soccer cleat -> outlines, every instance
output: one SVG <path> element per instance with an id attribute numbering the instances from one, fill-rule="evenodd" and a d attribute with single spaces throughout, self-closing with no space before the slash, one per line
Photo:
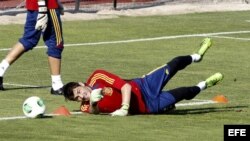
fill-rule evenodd
<path id="1" fill-rule="evenodd" d="M 61 88 L 57 90 L 53 90 L 53 88 L 51 88 L 51 94 L 54 95 L 63 95 L 63 91 L 62 88 Z"/>
<path id="2" fill-rule="evenodd" d="M 204 40 L 203 38 L 202 44 L 201 42 L 200 48 L 196 53 L 200 55 L 202 58 L 203 56 L 206 52 L 212 45 L 212 41 L 211 38 L 205 38 Z"/>
<path id="3" fill-rule="evenodd" d="M 3 91 L 4 90 L 3 83 L 3 77 L 0 77 L 0 90 Z"/>
<path id="4" fill-rule="evenodd" d="M 218 72 L 219 73 L 216 73 L 205 80 L 206 84 L 206 88 L 210 87 L 215 85 L 223 79 L 223 75 L 222 74 Z"/>

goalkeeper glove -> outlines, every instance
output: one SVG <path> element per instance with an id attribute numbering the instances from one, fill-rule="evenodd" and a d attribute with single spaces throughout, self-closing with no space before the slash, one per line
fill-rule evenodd
<path id="1" fill-rule="evenodd" d="M 92 90 L 90 97 L 90 102 L 93 103 L 100 101 L 103 97 L 102 92 L 102 88 L 100 88 Z"/>
<path id="2" fill-rule="evenodd" d="M 122 104 L 122 107 L 119 109 L 111 113 L 111 116 L 127 116 L 128 114 L 129 104 Z"/>
<path id="3" fill-rule="evenodd" d="M 42 1 L 38 1 L 38 7 L 39 5 L 38 12 L 37 21 L 35 27 L 36 30 L 42 30 L 44 32 L 47 26 L 48 20 L 47 9 L 45 1 L 44 0 Z"/>

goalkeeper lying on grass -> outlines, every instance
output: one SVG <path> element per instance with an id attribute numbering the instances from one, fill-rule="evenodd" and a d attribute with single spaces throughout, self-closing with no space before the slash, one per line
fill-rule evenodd
<path id="1" fill-rule="evenodd" d="M 205 53 L 212 43 L 210 38 L 205 38 L 202 43 L 200 48 L 197 53 L 191 55 L 183 56 L 176 57 L 166 64 L 160 67 L 141 78 L 136 78 L 129 80 L 125 80 L 115 75 L 104 70 L 96 70 L 88 79 L 86 83 L 76 82 L 70 82 L 63 86 L 63 91 L 64 95 L 67 100 L 82 102 L 81 111 L 95 114 L 102 113 L 109 113 L 113 116 L 126 116 L 129 114 L 147 114 L 154 113 L 152 114 L 160 113 L 164 112 L 176 103 L 184 99 L 189 100 L 193 98 L 203 90 L 207 88 L 215 85 L 223 79 L 223 75 L 220 73 L 216 73 L 208 78 L 204 81 L 199 82 L 197 85 L 188 87 L 181 87 L 174 89 L 166 91 L 162 90 L 167 83 L 178 71 L 183 69 L 189 65 L 193 62 L 197 62 L 201 61 Z"/>

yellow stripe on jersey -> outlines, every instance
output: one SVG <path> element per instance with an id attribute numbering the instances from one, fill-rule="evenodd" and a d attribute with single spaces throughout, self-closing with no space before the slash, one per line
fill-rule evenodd
<path id="1" fill-rule="evenodd" d="M 50 11 L 52 19 L 52 23 L 53 23 L 56 36 L 56 40 L 57 44 L 56 43 L 57 47 L 62 41 L 62 36 L 61 29 L 58 19 L 58 17 L 57 17 L 55 9 L 50 9 Z"/>
<path id="2" fill-rule="evenodd" d="M 91 79 L 89 85 L 92 86 L 94 85 L 97 79 L 99 79 L 103 80 L 112 85 L 113 84 L 115 80 L 111 78 L 106 75 L 101 73 L 98 73 L 94 75 Z"/>

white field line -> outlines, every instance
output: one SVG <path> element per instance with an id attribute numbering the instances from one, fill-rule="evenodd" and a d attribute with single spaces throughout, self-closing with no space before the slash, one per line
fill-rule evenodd
<path id="1" fill-rule="evenodd" d="M 191 100 L 196 102 L 182 103 L 176 104 L 176 107 L 189 106 L 203 105 L 208 104 L 213 104 L 217 103 L 217 102 L 210 100 L 205 100 L 193 99 L 195 100 Z M 0 121 L 11 120 L 24 119 L 28 118 L 24 116 L 14 116 L 12 117 L 0 117 Z M 82 112 L 69 112 L 73 115 L 78 115 L 83 114 Z M 59 116 L 61 115 L 55 114 L 45 114 L 45 116 Z"/>
<path id="2" fill-rule="evenodd" d="M 192 34 L 177 35 L 173 36 L 166 36 L 150 38 L 132 39 L 130 40 L 110 41 L 100 42 L 84 43 L 70 44 L 66 44 L 63 46 L 68 47 L 85 46 L 100 45 L 111 44 L 126 43 L 139 42 L 150 41 L 172 39 L 182 38 L 193 37 L 200 37 L 215 36 L 222 35 L 237 34 L 250 33 L 250 31 L 231 31 L 229 32 L 222 32 L 210 33 Z M 2 48 L 0 51 L 8 51 L 12 48 Z M 38 46 L 34 49 L 46 48 L 46 46 Z M 232 39 L 236 39 L 238 38 L 233 38 L 232 36 Z"/>
<path id="3" fill-rule="evenodd" d="M 26 119 L 28 117 L 24 116 L 15 116 L 11 117 L 0 117 L 0 121 L 9 120 L 23 119 Z M 80 114 L 84 114 L 81 112 L 70 112 L 70 114 L 75 115 Z M 43 114 L 46 116 L 59 116 L 61 115 L 55 114 Z"/>
<path id="4" fill-rule="evenodd" d="M 216 101 L 210 100 L 205 100 L 207 101 L 194 102 L 184 103 L 180 103 L 176 104 L 176 107 L 191 106 L 200 105 L 211 104 L 218 103 Z"/>
<path id="5" fill-rule="evenodd" d="M 212 37 L 219 38 L 230 39 L 239 40 L 246 41 L 250 41 L 250 38 L 239 38 L 235 37 L 223 36 L 209 36 Z"/>
<path id="6" fill-rule="evenodd" d="M 28 87 L 40 88 L 42 86 L 29 85 L 18 84 L 10 83 L 2 83 L 5 85 L 15 86 Z"/>

